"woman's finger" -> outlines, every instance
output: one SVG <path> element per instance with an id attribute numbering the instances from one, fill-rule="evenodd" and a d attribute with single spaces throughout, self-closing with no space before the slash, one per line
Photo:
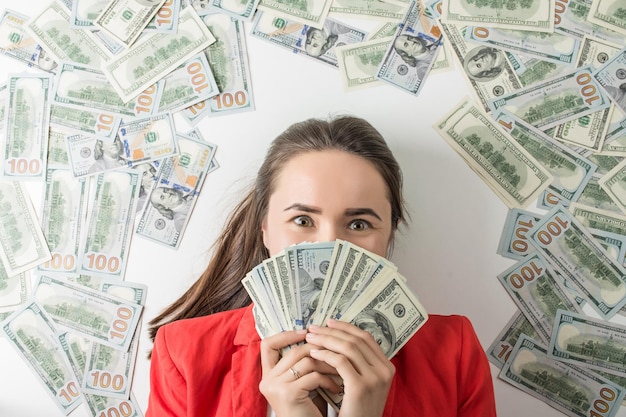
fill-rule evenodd
<path id="1" fill-rule="evenodd" d="M 260 347 L 262 369 L 264 373 L 270 372 L 276 365 L 278 363 L 281 356 L 281 352 L 290 345 L 294 345 L 304 340 L 307 332 L 306 330 L 297 330 L 295 331 L 286 331 L 268 337 L 262 340 Z"/>

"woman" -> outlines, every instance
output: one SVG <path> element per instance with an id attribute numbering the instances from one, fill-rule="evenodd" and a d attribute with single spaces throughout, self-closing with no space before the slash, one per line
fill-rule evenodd
<path id="1" fill-rule="evenodd" d="M 428 321 L 390 362 L 377 342 L 368 332 L 348 323 L 329 321 L 325 327 L 312 326 L 303 331 L 288 331 L 260 340 L 257 334 L 250 302 L 240 280 L 256 265 L 290 245 L 306 241 L 328 241 L 344 239 L 382 256 L 388 256 L 396 229 L 405 219 L 401 169 L 380 134 L 367 122 L 358 118 L 345 116 L 328 121 L 312 119 L 293 125 L 275 139 L 259 171 L 253 188 L 235 209 L 216 243 L 214 256 L 203 274 L 184 295 L 151 322 L 151 336 L 155 338 L 151 366 L 151 390 L 146 417 L 167 416 L 324 416 L 333 414 L 315 390 L 320 387 L 332 393 L 344 395 L 339 416 L 439 416 L 486 417 L 496 416 L 489 364 L 469 321 L 464 317 L 430 315 Z M 283 348 L 296 344 L 282 358 L 279 353 Z"/>

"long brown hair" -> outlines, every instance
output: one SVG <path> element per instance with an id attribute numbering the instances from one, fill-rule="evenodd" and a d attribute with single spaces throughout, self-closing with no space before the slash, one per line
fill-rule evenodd
<path id="1" fill-rule="evenodd" d="M 208 315 L 223 311 L 244 307 L 250 303 L 250 299 L 240 282 L 247 273 L 269 256 L 262 239 L 261 226 L 267 212 L 269 199 L 272 193 L 275 179 L 286 162 L 294 156 L 306 152 L 329 150 L 340 150 L 366 159 L 374 165 L 385 181 L 391 206 L 392 223 L 394 232 L 405 217 L 405 205 L 402 193 L 402 175 L 399 165 L 379 132 L 368 122 L 360 118 L 351 116 L 340 116 L 330 120 L 310 119 L 291 125 L 273 141 L 258 172 L 254 186 L 227 219 L 226 224 L 213 246 L 214 253 L 206 269 L 198 279 L 182 296 L 149 322 L 151 340 L 162 325 L 178 320 Z"/>

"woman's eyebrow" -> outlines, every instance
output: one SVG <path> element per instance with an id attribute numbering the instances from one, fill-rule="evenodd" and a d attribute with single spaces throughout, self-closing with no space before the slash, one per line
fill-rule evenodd
<path id="1" fill-rule="evenodd" d="M 305 212 L 317 214 L 321 213 L 320 209 L 305 205 L 306 204 L 297 203 L 295 203 L 291 205 L 284 209 L 284 211 L 295 210 L 303 211 Z"/>
<path id="2" fill-rule="evenodd" d="M 382 221 L 381 217 L 372 209 L 370 208 L 352 208 L 345 211 L 346 215 L 351 216 L 366 215 L 370 215 L 378 219 L 378 220 Z"/>

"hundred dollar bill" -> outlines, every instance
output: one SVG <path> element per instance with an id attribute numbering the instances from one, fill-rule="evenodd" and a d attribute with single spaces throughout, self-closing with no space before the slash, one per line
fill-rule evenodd
<path id="1" fill-rule="evenodd" d="M 317 28 L 321 29 L 325 23 L 330 7 L 333 2 L 330 0 L 304 0 L 300 2 L 285 2 L 281 0 L 262 0 L 258 6 L 258 10 L 276 15 L 283 16 L 287 19 L 298 22 Z"/>
<path id="2" fill-rule="evenodd" d="M 49 134 L 48 155 L 47 168 L 70 168 L 69 159 L 67 148 L 66 137 L 72 133 L 60 127 L 50 125 Z"/>
<path id="3" fill-rule="evenodd" d="M 502 128 L 466 97 L 457 104 L 452 111 L 433 126 L 442 137 L 491 188 L 503 201 L 510 208 L 524 208 L 549 186 L 554 177 L 541 165 L 516 141 Z"/>
<path id="4" fill-rule="evenodd" d="M 66 139 L 71 168 L 74 176 L 79 177 L 120 169 L 129 166 L 129 162 L 125 156 L 124 144 L 118 135 L 111 143 L 103 141 L 94 137 L 81 134 L 70 134 Z"/>
<path id="5" fill-rule="evenodd" d="M 591 233 L 593 237 L 597 239 L 599 243 L 603 246 L 609 255 L 620 264 L 624 265 L 624 258 L 626 254 L 626 235 L 599 231 Z"/>
<path id="6" fill-rule="evenodd" d="M 254 304 L 253 312 L 255 319 L 255 327 L 259 335 L 262 339 L 268 336 L 279 333 L 283 330 L 282 318 L 276 310 L 277 308 L 276 303 L 270 302 L 271 299 L 267 292 L 269 288 L 259 281 L 258 273 L 250 271 L 241 281 L 244 288 Z"/>
<path id="7" fill-rule="evenodd" d="M 490 46 L 512 52 L 519 52 L 538 57 L 542 60 L 553 62 L 560 64 L 569 64 L 573 65 L 580 46 L 580 40 L 572 37 L 560 34 L 555 32 L 551 33 L 516 30 L 511 30 L 478 26 L 468 27 L 465 36 L 470 43 L 475 43 Z"/>
<path id="8" fill-rule="evenodd" d="M 166 0 L 111 0 L 98 16 L 95 21 L 96 25 L 128 47 L 133 44 L 142 33 L 143 29 L 148 25 L 154 16 Z"/>
<path id="9" fill-rule="evenodd" d="M 468 29 L 439 21 L 446 43 L 450 45 L 462 69 L 462 73 L 486 112 L 490 111 L 488 103 L 491 99 L 505 95 L 521 88 L 522 86 L 511 63 L 507 59 L 503 50 L 486 46 L 470 44 L 465 39 L 465 31 Z"/>
<path id="10" fill-rule="evenodd" d="M 608 108 L 611 104 L 598 82 L 592 77 L 590 67 L 582 67 L 560 77 L 554 78 L 540 84 L 516 91 L 490 101 L 489 106 L 492 111 L 503 108 L 535 127 L 545 130 L 574 119 Z"/>
<path id="11" fill-rule="evenodd" d="M 626 48 L 624 48 L 592 74 L 594 79 L 599 82 L 610 98 L 622 112 L 626 113 Z"/>
<path id="12" fill-rule="evenodd" d="M 576 67 L 582 67 L 586 65 L 590 65 L 594 71 L 606 63 L 610 59 L 616 55 L 623 48 L 618 44 L 585 35 L 582 40 L 581 46 L 576 61 Z"/>
<path id="13" fill-rule="evenodd" d="M 607 155 L 611 155 L 623 157 L 626 157 L 626 115 L 614 105 L 612 107 L 612 113 L 610 117 L 610 122 L 605 137 L 605 139 L 601 153 Z"/>
<path id="14" fill-rule="evenodd" d="M 49 168 L 47 172 L 43 200 L 41 220 L 42 229 L 51 253 L 51 260 L 37 266 L 38 271 L 72 273 L 77 272 L 81 262 L 81 255 L 82 232 L 86 221 L 89 195 L 89 182 L 87 178 L 74 178 L 70 170 L 66 169 L 53 169 Z"/>
<path id="15" fill-rule="evenodd" d="M 63 415 L 67 415 L 81 403 L 80 395 L 80 386 L 71 369 L 67 366 L 59 347 L 56 336 L 57 329 L 53 321 L 36 301 L 32 301 L 16 311 L 2 323 L 2 333 L 8 340 L 11 346 L 16 349 L 18 353 L 38 377 L 48 393 Z"/>
<path id="16" fill-rule="evenodd" d="M 138 223 L 136 230 L 136 234 L 174 248 L 178 247 L 205 178 L 211 160 L 215 151 L 215 147 L 192 139 L 179 134 L 178 141 L 180 156 L 164 159 L 159 169 L 157 182 L 158 186 L 152 189 Z"/>
<path id="17" fill-rule="evenodd" d="M 133 98 L 167 74 L 213 43 L 215 39 L 193 8 L 187 7 L 180 12 L 177 33 L 153 33 L 144 37 L 130 48 L 116 56 L 103 66 L 105 74 L 124 102 L 128 101 Z"/>
<path id="18" fill-rule="evenodd" d="M 584 156 L 596 164 L 598 167 L 593 177 L 599 178 L 607 173 L 621 162 L 625 158 L 611 155 L 606 155 L 588 150 L 582 149 L 578 151 Z"/>
<path id="19" fill-rule="evenodd" d="M 91 416 L 113 416 L 144 417 L 144 415 L 138 402 L 134 395 L 132 392 L 129 399 L 119 399 L 108 396 L 90 395 L 84 393 L 84 402 Z"/>
<path id="20" fill-rule="evenodd" d="M 95 275 L 123 280 L 129 253 L 135 213 L 140 183 L 139 173 L 134 170 L 127 169 L 122 170 L 103 172 L 95 177 L 95 197 L 86 233 L 86 240 L 82 248 L 79 272 L 91 275 Z"/>
<path id="21" fill-rule="evenodd" d="M 396 32 L 398 27 L 398 23 L 394 22 L 386 22 L 381 24 L 376 28 L 372 30 L 367 39 L 370 40 L 380 39 L 394 36 Z"/>
<path id="22" fill-rule="evenodd" d="M 421 20 L 428 20 L 423 9 L 417 1 L 413 1 L 408 8 L 406 15 L 389 45 L 376 73 L 376 78 L 400 88 L 415 95 L 419 93 L 421 87 L 434 62 L 441 43 L 441 36 L 435 38 L 429 35 Z"/>
<path id="23" fill-rule="evenodd" d="M 34 299 L 50 316 L 59 328 L 76 332 L 96 342 L 104 344 L 117 350 L 128 351 L 134 334 L 138 325 L 143 306 L 116 296 L 93 290 L 87 287 L 73 283 L 63 278 L 58 278 L 42 275 L 37 280 L 33 288 Z"/>
<path id="24" fill-rule="evenodd" d="M 608 320 L 626 303 L 626 269 L 611 258 L 606 251 L 584 226 L 568 211 L 561 205 L 556 205 L 540 222 L 536 223 L 529 233 L 528 239 L 556 271 L 560 272 L 579 292 L 602 317 Z"/>
<path id="25" fill-rule="evenodd" d="M 98 29 L 95 25 L 96 19 L 110 2 L 110 0 L 73 0 L 71 8 L 71 17 L 70 22 L 73 27 L 87 29 L 91 30 Z"/>
<path id="26" fill-rule="evenodd" d="M 582 193 L 578 199 L 577 202 L 585 205 L 592 206 L 605 210 L 620 214 L 624 214 L 619 206 L 603 188 L 599 185 L 599 178 L 593 177 L 586 185 Z"/>
<path id="27" fill-rule="evenodd" d="M 497 251 L 499 255 L 512 259 L 519 260 L 534 252 L 534 248 L 527 240 L 527 233 L 541 217 L 538 215 L 529 211 L 514 208 L 509 210 L 504 224 Z"/>
<path id="28" fill-rule="evenodd" d="M 8 276 L 13 276 L 33 268 L 38 265 L 51 259 L 50 252 L 38 221 L 28 193 L 19 181 L 0 181 L 0 258 Z"/>
<path id="29" fill-rule="evenodd" d="M 47 74 L 26 74 L 10 75 L 7 81 L 7 98 L 4 122 L 5 133 L 3 146 L 0 150 L 0 176 L 8 180 L 42 180 L 46 170 L 49 131 L 50 103 L 52 84 L 51 75 Z"/>
<path id="30" fill-rule="evenodd" d="M 11 10 L 5 9 L 0 19 L 0 53 L 17 60 L 31 67 L 38 68 L 45 71 L 52 72 L 56 71 L 57 63 L 51 58 L 50 54 L 46 53 L 32 36 L 25 30 L 25 24 L 29 17 Z"/>
<path id="31" fill-rule="evenodd" d="M 428 320 L 428 313 L 408 287 L 405 278 L 395 272 L 391 274 L 379 276 L 375 286 L 370 286 L 368 292 L 362 293 L 359 302 L 352 305 L 342 316 L 342 320 L 353 324 L 373 334 L 374 338 L 381 341 L 380 345 L 387 358 L 392 358 L 401 348 L 419 329 Z"/>
<path id="32" fill-rule="evenodd" d="M 82 381 L 83 391 L 89 394 L 125 399 L 130 398 L 131 387 L 138 350 L 141 323 L 139 323 L 127 352 L 118 351 L 100 343 L 93 343 L 87 352 L 85 364 L 83 368 L 85 376 Z M 124 282 L 115 282 L 111 280 L 101 280 L 99 290 L 107 294 L 111 294 L 129 301 L 145 306 L 147 288 L 144 284 Z"/>
<path id="33" fill-rule="evenodd" d="M 115 136 L 122 121 L 121 115 L 114 113 L 84 107 L 79 109 L 54 102 L 50 106 L 50 125 L 56 125 L 68 130 L 86 135 L 94 136 L 101 140 L 111 142 L 115 139 Z"/>
<path id="34" fill-rule="evenodd" d="M 102 71 L 92 67 L 61 62 L 54 82 L 55 88 L 53 99 L 53 103 L 63 104 L 78 109 L 88 108 L 97 111 L 109 112 L 128 117 L 151 115 L 155 111 L 159 101 L 158 96 L 158 84 L 150 86 L 133 101 L 123 102 Z"/>
<path id="35" fill-rule="evenodd" d="M 549 356 L 555 359 L 621 376 L 626 376 L 626 367 L 621 358 L 626 350 L 626 326 L 590 317 L 581 313 L 559 310 L 556 315 L 550 344 L 547 351 Z"/>
<path id="36" fill-rule="evenodd" d="M 345 90 L 347 91 L 380 85 L 382 81 L 376 78 L 377 69 L 383 60 L 390 43 L 393 41 L 393 37 L 377 39 L 362 42 L 357 44 L 341 46 L 336 47 L 337 59 L 341 77 Z"/>
<path id="37" fill-rule="evenodd" d="M 527 335 L 534 339 L 538 338 L 536 331 L 522 312 L 518 310 L 511 318 L 496 337 L 486 351 L 487 356 L 489 361 L 497 367 L 501 369 L 509 357 L 518 339 L 522 333 Z"/>
<path id="38" fill-rule="evenodd" d="M 350 309 L 342 319 L 353 324 L 370 333 L 378 342 L 387 358 L 393 357 L 401 348 L 428 320 L 428 315 L 424 308 L 406 285 L 403 278 L 397 274 L 393 274 L 385 281 L 379 281 L 379 290 L 369 295 L 363 304 L 358 308 Z M 335 394 L 321 388 L 320 393 L 335 410 L 339 410 L 344 396 Z"/>
<path id="39" fill-rule="evenodd" d="M 618 413 L 625 391 L 622 387 L 585 368 L 566 363 L 551 357 L 545 345 L 525 335 L 521 335 L 516 344 L 509 359 L 502 368 L 498 377 L 569 416 L 575 417 L 600 416 L 614 417 Z"/>
<path id="40" fill-rule="evenodd" d="M 531 323 L 542 341 L 547 344 L 552 333 L 554 317 L 558 309 L 578 312 L 582 312 L 571 293 L 567 290 L 561 278 L 554 273 L 546 261 L 538 253 L 534 252 L 510 267 L 498 275 L 498 279 L 521 311 Z"/>
<path id="41" fill-rule="evenodd" d="M 123 143 L 124 159 L 128 161 L 128 166 L 134 166 L 140 163 L 144 163 L 176 155 L 178 151 L 176 136 L 173 117 L 171 113 L 161 113 L 154 116 L 131 120 L 127 123 L 123 123 L 118 132 L 119 140 Z"/>
<path id="42" fill-rule="evenodd" d="M 565 73 L 571 71 L 571 67 L 564 65 L 542 60 L 534 56 L 522 53 L 506 51 L 505 54 L 508 61 L 514 69 L 522 87 L 528 87 Z"/>
<path id="43" fill-rule="evenodd" d="M 623 42 L 623 35 L 608 28 L 599 25 L 588 19 L 591 6 L 593 0 L 556 0 L 555 7 L 555 31 L 580 38 L 584 36 L 592 36 L 603 40 L 615 42 Z"/>
<path id="44" fill-rule="evenodd" d="M 326 292 L 332 269 L 333 261 L 343 250 L 344 242 L 338 240 L 334 242 L 324 242 L 301 244 L 285 250 L 289 260 L 293 259 L 295 270 L 294 278 L 298 317 L 307 328 L 316 318 L 316 313 L 322 308 L 323 296 Z"/>
<path id="45" fill-rule="evenodd" d="M 217 40 L 205 50 L 208 60 L 220 93 L 209 100 L 199 102 L 181 111 L 181 115 L 192 125 L 196 125 L 204 116 L 213 116 L 231 114 L 237 112 L 255 110 L 254 101 L 251 84 L 250 71 L 243 24 L 238 19 L 218 13 L 211 13 L 203 16 L 203 20 Z"/>
<path id="46" fill-rule="evenodd" d="M 189 107 L 197 103 L 208 99 L 220 93 L 205 53 L 201 52 L 187 61 L 169 74 L 162 80 L 164 84 L 163 90 L 158 108 L 159 113 L 169 112 L 173 113 Z"/>
<path id="47" fill-rule="evenodd" d="M 177 32 L 179 18 L 181 7 L 181 0 L 166 0 L 149 23 L 143 30 L 144 33 L 155 32 L 173 33 Z"/>
<path id="48" fill-rule="evenodd" d="M 258 6 L 260 0 L 243 0 L 239 1 L 227 0 L 211 0 L 211 9 L 217 10 L 220 13 L 234 18 L 238 20 L 251 21 Z"/>
<path id="49" fill-rule="evenodd" d="M 110 60 L 112 56 L 89 31 L 72 27 L 70 22 L 71 13 L 59 0 L 53 0 L 35 16 L 26 22 L 27 29 L 34 38 L 57 62 L 66 61 L 96 67 L 100 67 Z"/>
<path id="50" fill-rule="evenodd" d="M 512 114 L 501 110 L 496 110 L 492 116 L 511 136 L 554 176 L 554 181 L 548 186 L 548 190 L 565 200 L 574 201 L 578 198 L 598 166 L 579 154 L 566 147 Z"/>
<path id="51" fill-rule="evenodd" d="M 587 18 L 591 22 L 615 31 L 621 33 L 623 37 L 626 33 L 626 8 L 620 0 L 592 0 L 591 9 Z"/>
<path id="52" fill-rule="evenodd" d="M 299 329 L 303 329 L 304 325 L 298 304 L 295 279 L 295 262 L 293 256 L 285 250 L 271 258 L 281 283 L 281 290 L 286 301 L 287 310 L 286 315 L 292 322 L 292 328 Z"/>
<path id="53" fill-rule="evenodd" d="M 8 275 L 1 261 L 0 263 L 0 321 L 4 320 L 9 315 L 27 302 L 31 292 L 30 283 L 30 276 L 27 271 L 11 276 Z"/>
<path id="54" fill-rule="evenodd" d="M 496 2 L 490 2 L 482 3 L 470 0 L 458 0 L 460 1 L 443 2 L 443 18 L 449 22 L 465 25 L 472 25 L 538 32 L 552 32 L 554 27 L 554 0 L 545 1 L 537 0 L 516 3 Z"/>
<path id="55" fill-rule="evenodd" d="M 404 17 L 406 13 L 407 4 L 399 4 L 375 0 L 333 0 L 329 12 L 329 16 L 335 17 L 341 19 L 342 16 L 355 16 L 358 18 L 371 18 L 381 20 L 401 21 Z"/>
<path id="56" fill-rule="evenodd" d="M 620 234 L 622 235 L 626 234 L 626 217 L 622 214 L 617 214 L 591 206 L 587 206 L 577 203 L 571 203 L 568 209 L 577 220 L 585 227 L 589 229 L 591 233 L 595 233 L 599 231 Z"/>
<path id="57" fill-rule="evenodd" d="M 337 67 L 337 60 L 335 50 L 336 45 L 343 45 L 360 43 L 367 38 L 367 32 L 347 25 L 331 18 L 327 18 L 321 28 L 310 26 L 290 20 L 286 20 L 283 16 L 270 14 L 262 11 L 258 11 L 250 34 L 288 49 L 295 53 L 304 55 L 321 62 Z"/>
<path id="58" fill-rule="evenodd" d="M 625 215 L 626 213 L 626 160 L 624 160 L 603 177 L 597 181 L 600 186 L 618 206 Z"/>
<path id="59" fill-rule="evenodd" d="M 124 45 L 118 42 L 107 33 L 101 30 L 93 30 L 92 32 L 93 34 L 109 52 L 112 55 L 116 55 L 124 49 Z"/>
<path id="60" fill-rule="evenodd" d="M 612 105 L 602 110 L 585 115 L 556 126 L 553 130 L 551 136 L 561 142 L 597 152 L 601 150 L 604 144 L 606 133 L 609 127 Z"/>

